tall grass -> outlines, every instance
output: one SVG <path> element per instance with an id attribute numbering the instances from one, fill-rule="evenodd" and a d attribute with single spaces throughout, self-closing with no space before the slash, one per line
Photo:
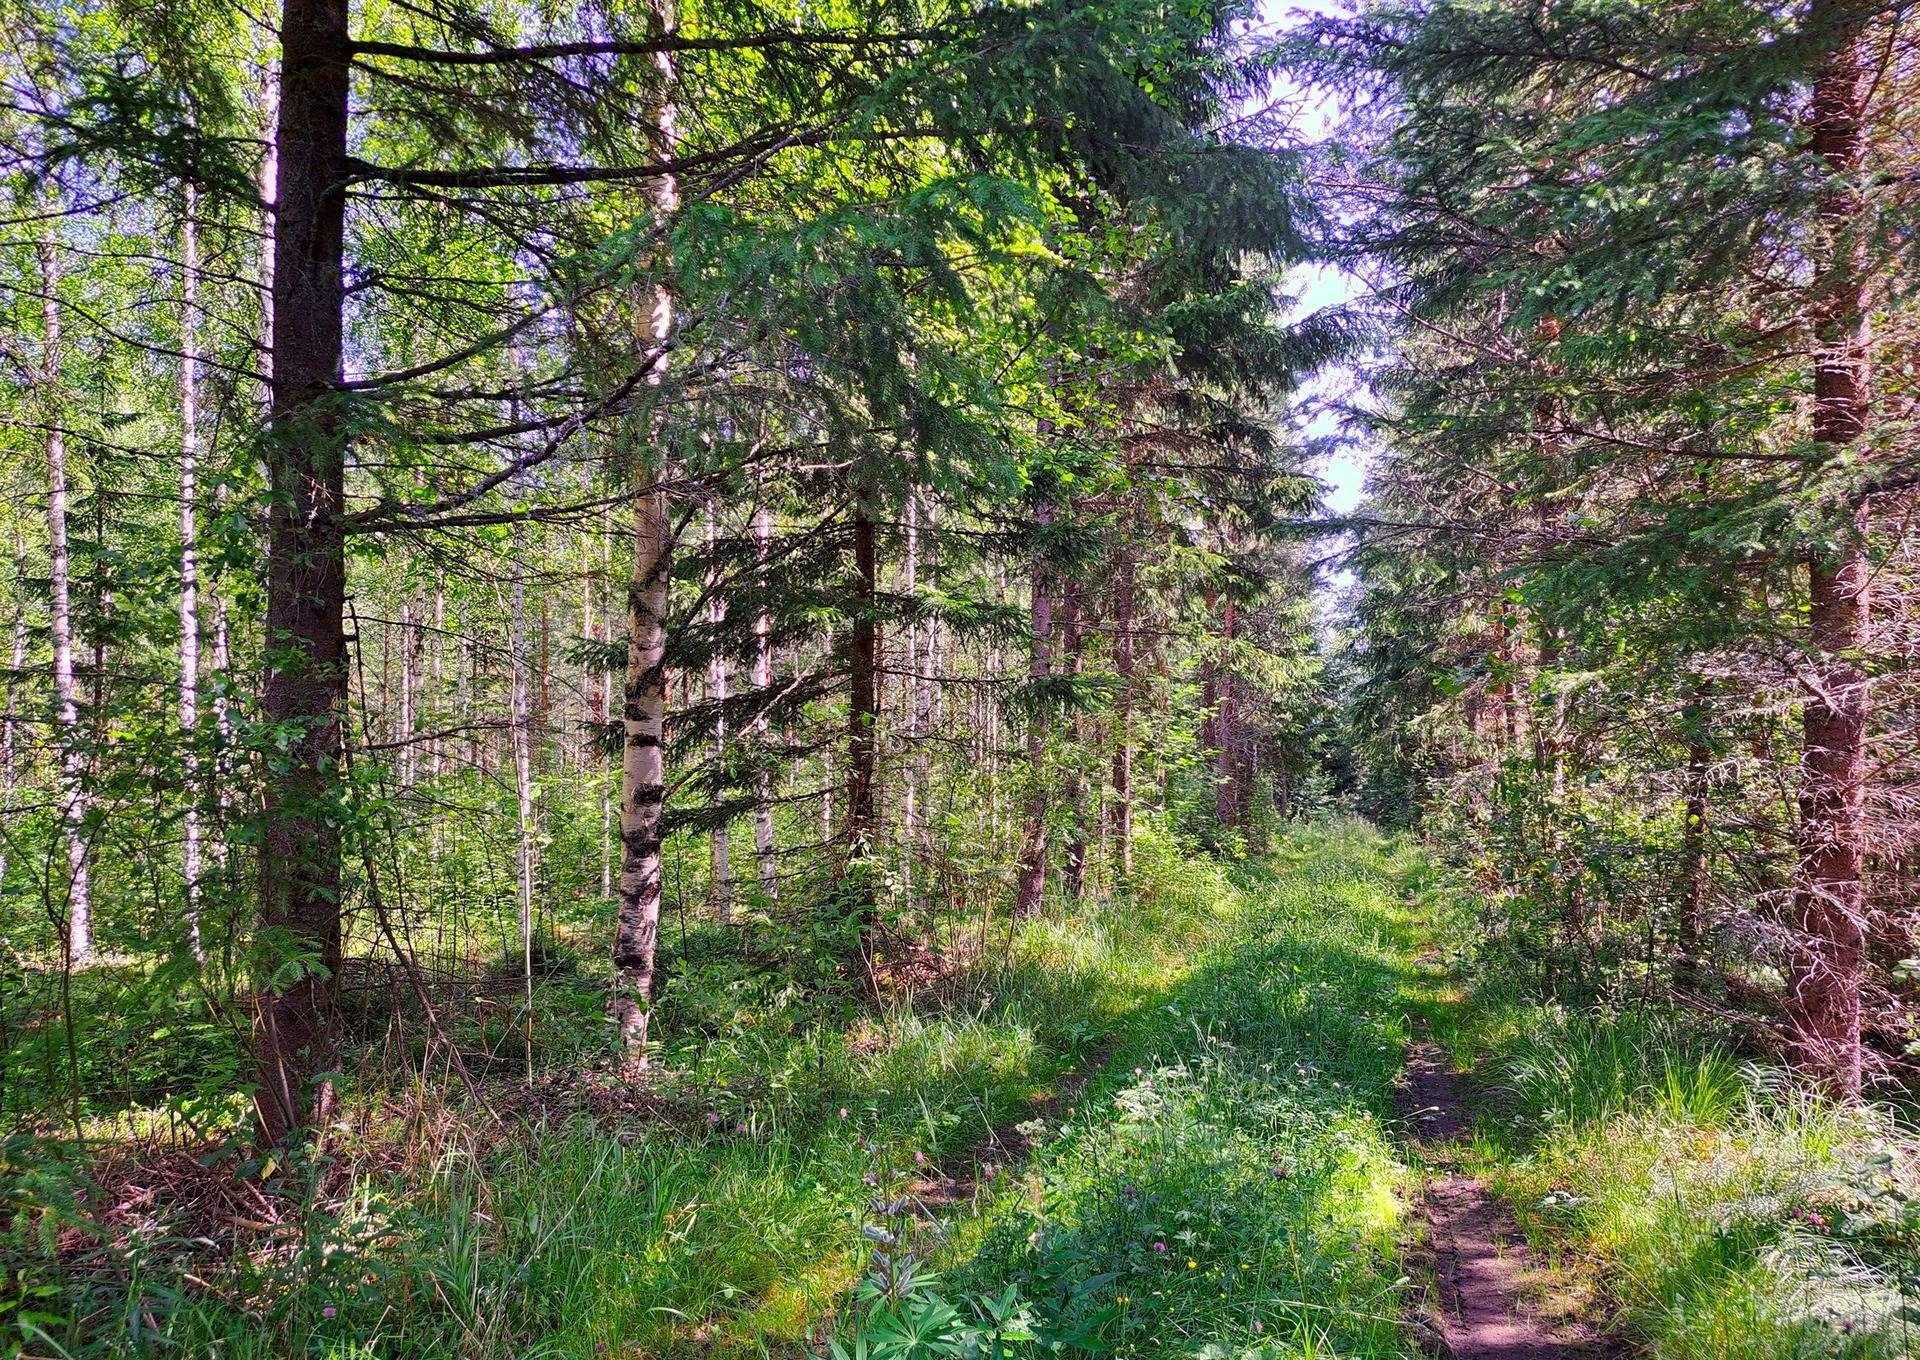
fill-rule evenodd
<path id="1" fill-rule="evenodd" d="M 698 1043 L 682 1041 L 661 1094 L 671 1117 L 522 1119 L 503 1136 L 447 1138 L 393 1155 L 392 1138 L 363 1113 L 355 1143 L 336 1134 L 337 1161 L 357 1170 L 348 1189 L 305 1217 L 302 1235 L 253 1238 L 229 1261 L 210 1257 L 189 1225 L 156 1211 L 105 1231 L 80 1208 L 63 1215 L 65 1245 L 20 1232 L 5 1249 L 16 1292 L 0 1291 L 0 1337 L 21 1337 L 29 1353 L 94 1357 L 177 1355 L 233 1360 L 294 1356 L 500 1358 L 801 1352 L 820 1342 L 869 1258 L 863 1208 L 876 1183 L 962 1155 L 994 1129 L 1023 1117 L 1066 1069 L 1167 1002 L 1202 955 L 1236 928 L 1247 899 L 1221 868 L 1147 834 L 1134 896 L 1033 921 L 995 942 L 992 961 L 926 995 L 849 1023 L 774 1001 L 735 1013 Z M 281 1175 L 280 1191 L 298 1208 L 300 1176 Z"/>
<path id="2" fill-rule="evenodd" d="M 1490 1065 L 1491 1090 L 1503 1117 L 1487 1124 L 1486 1169 L 1495 1188 L 1510 1200 L 1532 1238 L 1598 1276 L 1619 1309 L 1619 1329 L 1660 1360 L 1810 1360 L 1814 1357 L 1879 1358 L 1920 1354 L 1920 1220 L 1911 1136 L 1886 1109 L 1838 1107 L 1788 1080 L 1778 1069 L 1744 1062 L 1685 1018 L 1655 1011 L 1610 1016 L 1539 1007 Z"/>

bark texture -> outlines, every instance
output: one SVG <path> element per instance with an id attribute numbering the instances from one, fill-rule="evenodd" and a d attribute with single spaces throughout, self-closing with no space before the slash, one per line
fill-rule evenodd
<path id="1" fill-rule="evenodd" d="M 1843 546 L 1808 562 L 1812 672 L 1803 706 L 1803 747 L 1797 875 L 1793 893 L 1787 1006 L 1796 1062 L 1842 1098 L 1858 1094 L 1862 1084 L 1861 985 L 1865 955 L 1867 902 L 1864 882 L 1865 748 L 1870 683 L 1861 661 L 1867 640 L 1871 579 L 1863 542 L 1870 524 L 1864 501 L 1842 532 Z M 1870 414 L 1871 390 L 1862 173 L 1866 150 L 1865 117 L 1873 79 L 1864 36 L 1851 22 L 1838 23 L 1839 5 L 1815 4 L 1812 23 L 1832 32 L 1830 52 L 1813 85 L 1810 145 L 1836 180 L 1818 208 L 1827 268 L 1816 293 L 1813 321 L 1817 340 L 1813 438 L 1837 458 L 1864 438 Z"/>
<path id="2" fill-rule="evenodd" d="M 346 445 L 341 390 L 344 229 L 350 48 L 347 0 L 285 0 L 282 13 L 272 294 L 272 414 L 267 450 L 270 496 L 263 719 L 285 744 L 285 755 L 270 768 L 262 793 L 259 875 L 261 932 L 277 957 L 264 960 L 255 1003 L 257 1102 L 264 1140 L 279 1144 L 330 1103 L 330 1088 L 309 1091 L 310 1080 L 333 1067 L 335 979 L 341 955 L 339 774 L 348 673 L 344 632 L 345 564 L 341 523 Z"/>

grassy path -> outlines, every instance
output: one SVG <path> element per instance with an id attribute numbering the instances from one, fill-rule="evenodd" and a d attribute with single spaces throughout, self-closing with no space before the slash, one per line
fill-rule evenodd
<path id="1" fill-rule="evenodd" d="M 1006 1355 L 1041 1346 L 1063 1355 L 1254 1357 L 1405 1357 L 1417 1353 L 1404 1314 L 1398 1242 L 1409 1175 L 1390 1130 L 1406 1032 L 1401 1002 L 1412 936 L 1393 848 L 1356 829 L 1312 834 L 1242 887 L 1247 903 L 1234 928 L 1162 1004 L 1128 1025 L 1109 1064 L 1069 1112 L 1039 1130 L 1031 1161 L 1007 1177 L 982 1216 L 960 1224 L 933 1262 L 944 1271 L 938 1286 L 893 1288 L 882 1278 L 842 1345 L 885 1347 L 892 1339 L 947 1327 L 949 1335 L 1001 1333 Z"/>

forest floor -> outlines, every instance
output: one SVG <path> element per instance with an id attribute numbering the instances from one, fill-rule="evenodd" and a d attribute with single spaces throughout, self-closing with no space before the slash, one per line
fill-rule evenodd
<path id="1" fill-rule="evenodd" d="M 818 1355 L 1168 1357 L 1190 1360 L 1414 1360 L 1569 1360 L 1642 1353 L 1664 1360 L 1879 1360 L 1906 1355 L 1920 1264 L 1914 1142 L 1886 1111 L 1835 1111 L 1658 1009 L 1574 1011 L 1527 996 L 1420 853 L 1353 823 L 1299 830 L 1265 859 L 1232 866 L 1165 856 L 1137 897 L 1023 923 L 994 970 L 850 1023 L 717 992 L 723 1023 L 700 1038 L 683 1010 L 675 1083 L 644 1114 L 541 1115 L 488 1142 L 459 1139 L 456 1106 L 416 1110 L 413 1132 L 368 1116 L 336 1161 L 355 1169 L 351 1192 L 285 1206 L 300 1236 L 267 1236 L 223 1261 L 156 1217 L 116 1270 L 102 1256 L 57 1283 L 75 1303 L 50 1352 L 86 1358 L 171 1353 L 240 1360 L 307 1354 L 370 1360 L 491 1360 Z"/>

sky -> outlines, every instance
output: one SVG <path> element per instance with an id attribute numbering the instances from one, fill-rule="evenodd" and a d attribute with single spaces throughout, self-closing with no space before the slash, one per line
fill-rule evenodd
<path id="1" fill-rule="evenodd" d="M 1346 515 L 1356 510 L 1362 502 L 1371 449 L 1356 442 L 1345 442 L 1313 468 L 1325 485 L 1324 506 L 1329 515 Z M 1294 317 L 1353 300 L 1365 290 L 1360 279 L 1329 265 L 1310 265 L 1299 268 L 1289 281 L 1297 295 Z M 1339 110 L 1328 95 L 1294 89 L 1291 96 L 1298 103 L 1297 128 L 1303 141 L 1316 144 L 1332 136 Z M 1262 0 L 1262 22 L 1280 31 L 1297 25 L 1312 17 L 1344 13 L 1351 7 L 1342 0 Z M 1309 409 L 1316 399 L 1338 394 L 1355 380 L 1350 366 L 1337 365 L 1308 384 L 1299 397 Z M 1308 438 L 1324 438 L 1340 433 L 1336 418 L 1328 412 L 1313 413 L 1301 429 Z M 1338 569 L 1326 579 L 1327 593 L 1338 597 L 1351 581 L 1350 573 Z"/>

